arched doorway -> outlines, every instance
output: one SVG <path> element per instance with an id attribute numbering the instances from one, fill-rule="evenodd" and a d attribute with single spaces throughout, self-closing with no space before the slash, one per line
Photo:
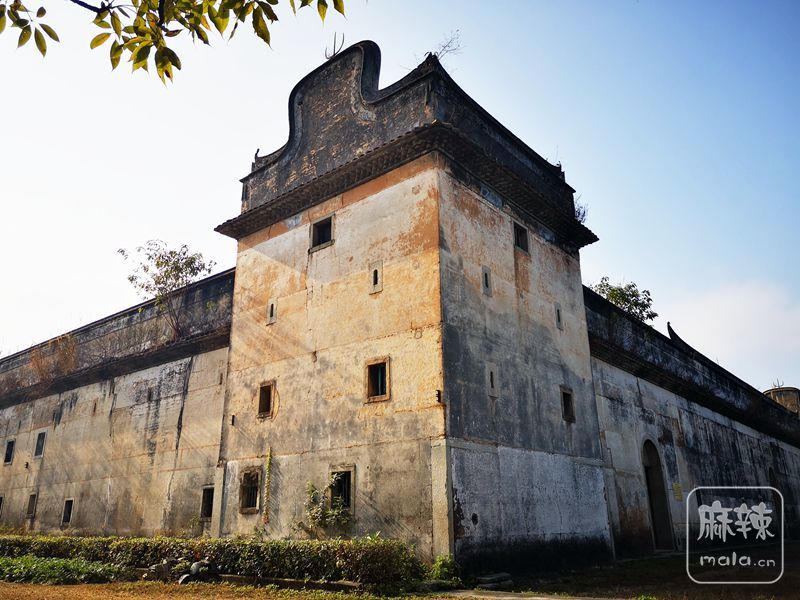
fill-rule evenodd
<path id="1" fill-rule="evenodd" d="M 643 448 L 642 459 L 644 468 L 654 545 L 655 550 L 673 550 L 672 528 L 661 463 L 657 449 L 651 441 L 645 441 Z"/>

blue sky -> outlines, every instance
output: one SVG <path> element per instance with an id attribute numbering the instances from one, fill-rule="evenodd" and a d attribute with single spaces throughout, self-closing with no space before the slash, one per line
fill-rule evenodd
<path id="1" fill-rule="evenodd" d="M 282 145 L 287 135 L 286 102 L 293 84 L 321 62 L 335 30 L 351 42 L 373 38 L 383 49 L 383 86 L 401 77 L 454 30 L 461 32 L 462 52 L 445 58 L 445 66 L 467 92 L 544 157 L 564 165 L 568 180 L 589 207 L 588 224 L 601 239 L 582 253 L 584 281 L 591 284 L 607 273 L 614 281 L 634 281 L 652 292 L 662 332 L 668 319 L 684 339 L 762 390 L 777 379 L 800 387 L 800 243 L 795 232 L 800 215 L 796 180 L 800 152 L 800 2 L 505 2 L 500 9 L 490 3 L 347 0 L 347 19 L 331 13 L 324 26 L 309 9 L 293 17 L 284 6 L 269 50 L 249 35 L 239 35 L 230 43 L 217 39 L 211 48 L 180 45 L 184 69 L 167 89 L 154 76 L 109 70 L 106 53 L 87 49 L 92 33 L 88 15 L 62 0 L 44 3 L 63 40 L 42 61 L 32 47 L 18 50 L 8 31 L 0 36 L 0 65 L 16 111 L 6 114 L 0 145 L 0 258 L 5 283 L 0 302 L 0 351 L 7 354 L 135 303 L 138 299 L 125 279 L 127 267 L 114 252 L 156 238 L 189 245 L 216 259 L 219 269 L 234 265 L 235 243 L 213 232 L 214 226 L 239 212 L 240 183 L 258 146 L 264 154 Z"/>

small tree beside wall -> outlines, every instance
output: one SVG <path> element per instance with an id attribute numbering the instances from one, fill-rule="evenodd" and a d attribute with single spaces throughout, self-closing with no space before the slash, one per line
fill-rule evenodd
<path id="1" fill-rule="evenodd" d="M 132 254 L 123 248 L 117 251 L 126 260 L 135 261 L 134 269 L 127 279 L 134 286 L 142 297 L 146 299 L 154 298 L 156 307 L 164 314 L 170 330 L 172 341 L 184 336 L 184 314 L 183 307 L 187 286 L 202 277 L 209 275 L 215 265 L 214 261 L 206 261 L 202 254 L 190 252 L 188 246 L 184 244 L 172 249 L 162 240 L 150 240 L 143 246 L 138 246 Z"/>

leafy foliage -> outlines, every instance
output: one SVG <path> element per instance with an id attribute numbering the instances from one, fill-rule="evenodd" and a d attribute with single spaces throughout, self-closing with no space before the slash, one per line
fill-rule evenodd
<path id="1" fill-rule="evenodd" d="M 280 0 L 100 0 L 99 4 L 91 4 L 84 0 L 68 0 L 77 6 L 93 13 L 93 24 L 100 30 L 89 42 L 91 50 L 100 47 L 110 39 L 109 57 L 112 69 L 116 68 L 124 57 L 131 63 L 133 71 L 154 67 L 162 81 L 172 80 L 175 69 L 180 70 L 182 65 L 179 57 L 169 45 L 171 39 L 187 33 L 194 41 L 210 44 L 209 32 L 217 32 L 231 40 L 240 25 L 249 22 L 255 35 L 265 43 L 270 44 L 270 24 L 279 20 L 275 8 Z M 32 38 L 43 57 L 47 50 L 46 36 L 56 42 L 60 40 L 54 29 L 41 20 L 47 14 L 44 6 L 35 11 L 29 9 L 19 0 L 0 0 L 0 34 L 8 23 L 19 30 L 18 47 L 23 46 Z M 293 12 L 315 4 L 320 18 L 324 20 L 328 10 L 328 0 L 298 0 L 287 0 Z M 344 15 L 344 0 L 330 0 L 335 10 Z"/>
<path id="2" fill-rule="evenodd" d="M 0 580 L 14 582 L 24 582 L 46 584 L 106 583 L 115 581 L 132 580 L 136 578 L 135 574 L 128 569 L 96 562 L 90 562 L 82 559 L 48 558 L 26 555 L 17 557 L 0 557 Z"/>
<path id="3" fill-rule="evenodd" d="M 617 285 L 609 284 L 609 277 L 602 277 L 600 283 L 590 286 L 592 290 L 599 294 L 626 312 L 642 322 L 646 322 L 654 320 L 659 314 L 652 310 L 652 300 L 649 290 L 639 290 L 637 284 L 631 283 Z"/>
<path id="4" fill-rule="evenodd" d="M 307 523 L 297 523 L 298 527 L 317 537 L 325 530 L 332 527 L 343 526 L 349 523 L 351 516 L 349 509 L 343 505 L 342 499 L 337 497 L 331 497 L 331 491 L 340 476 L 338 473 L 332 473 L 325 488 L 319 489 L 312 482 L 307 482 L 306 497 L 304 504 Z"/>
<path id="5" fill-rule="evenodd" d="M 164 311 L 175 338 L 182 336 L 182 306 L 186 287 L 202 276 L 210 274 L 215 264 L 214 261 L 206 261 L 200 253 L 192 253 L 186 244 L 171 249 L 162 240 L 150 240 L 143 246 L 137 247 L 135 251 L 139 258 L 134 270 L 127 278 L 145 299 L 154 298 L 159 309 Z M 127 261 L 131 256 L 125 249 L 119 249 L 118 253 Z"/>
<path id="6" fill-rule="evenodd" d="M 52 558 L 70 558 L 116 565 L 125 568 L 145 568 L 166 559 L 181 560 L 191 556 L 195 561 L 206 557 L 223 573 L 261 577 L 321 580 L 351 580 L 371 586 L 415 580 L 423 575 L 424 569 L 411 548 L 401 541 L 382 538 L 378 535 L 348 540 L 272 540 L 199 538 L 193 539 L 165 537 L 141 538 L 3 535 L 0 535 L 0 557 L 14 558 L 27 555 Z"/>
<path id="7" fill-rule="evenodd" d="M 427 575 L 429 579 L 451 581 L 460 581 L 460 575 L 461 571 L 460 567 L 452 555 L 441 555 L 436 557 L 435 561 L 428 569 Z"/>

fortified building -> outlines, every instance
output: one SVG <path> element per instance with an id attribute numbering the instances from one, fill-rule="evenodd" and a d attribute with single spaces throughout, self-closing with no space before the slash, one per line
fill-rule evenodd
<path id="1" fill-rule="evenodd" d="M 305 537 L 310 528 L 304 507 L 309 483 L 323 490 L 351 516 L 331 534 L 362 535 L 376 532 L 410 541 L 424 557 L 453 553 L 463 561 L 490 553 L 568 553 L 595 560 L 684 547 L 685 495 L 697 485 L 773 485 L 785 498 L 787 533 L 800 534 L 800 425 L 793 387 L 766 396 L 693 349 L 671 330 L 668 337 L 637 321 L 582 285 L 579 252 L 598 238 L 575 218 L 573 192 L 560 167 L 548 163 L 461 90 L 432 55 L 400 81 L 379 90 L 380 52 L 373 42 L 363 42 L 346 49 L 298 82 L 289 99 L 290 136 L 284 148 L 255 160 L 243 183 L 241 213 L 216 229 L 238 241 L 236 268 L 191 285 L 182 292 L 184 325 L 178 337 L 151 301 L 0 360 L 0 523 L 33 530 L 134 535 L 187 532 L 225 537 L 260 530 L 273 537 Z"/>

